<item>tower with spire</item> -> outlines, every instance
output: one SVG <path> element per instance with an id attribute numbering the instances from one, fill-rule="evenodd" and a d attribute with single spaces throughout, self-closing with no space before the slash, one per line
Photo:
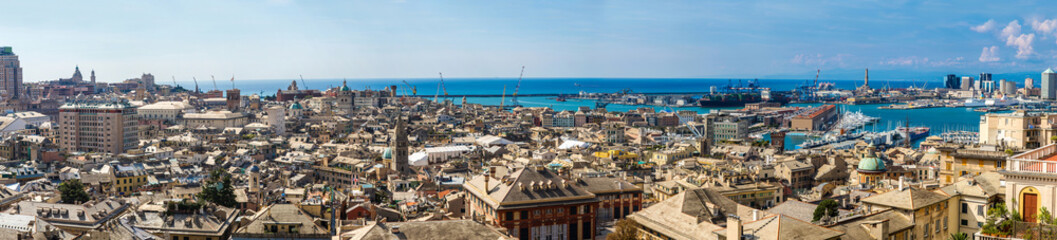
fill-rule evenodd
<path id="1" fill-rule="evenodd" d="M 342 85 L 338 90 L 337 95 L 336 93 L 337 99 L 337 104 L 339 109 L 347 112 L 345 113 L 351 113 L 355 106 L 355 93 L 347 86 L 347 82 L 344 80 Z"/>
<path id="2" fill-rule="evenodd" d="M 395 122 L 394 127 L 390 129 L 391 139 L 390 137 L 391 164 L 390 168 L 401 175 L 409 174 L 411 171 L 408 160 L 409 157 L 408 152 L 409 143 L 406 131 L 406 124 L 402 114 L 398 112 L 398 113 L 395 117 Z"/>
<path id="3" fill-rule="evenodd" d="M 91 72 L 90 80 L 92 84 L 95 84 L 96 82 L 96 77 L 94 69 Z"/>

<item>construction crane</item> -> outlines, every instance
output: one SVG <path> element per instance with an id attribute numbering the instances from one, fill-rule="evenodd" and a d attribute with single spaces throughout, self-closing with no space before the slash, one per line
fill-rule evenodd
<path id="1" fill-rule="evenodd" d="M 407 87 L 408 88 L 404 90 L 410 89 L 412 93 L 412 95 L 417 95 L 417 88 L 409 84 L 406 80 L 402 80 L 403 82 Z M 406 93 L 405 94 L 406 96 Z"/>
<path id="2" fill-rule="evenodd" d="M 299 77 L 302 82 L 302 85 L 304 89 L 308 89 L 307 85 L 302 75 L 299 74 Z"/>
<path id="3" fill-rule="evenodd" d="M 212 74 L 211 77 L 214 84 L 214 89 L 215 91 L 219 91 L 217 85 L 216 80 L 215 82 L 215 78 Z"/>
<path id="4" fill-rule="evenodd" d="M 526 66 L 522 66 L 521 72 L 519 76 L 518 82 L 515 88 L 515 91 L 512 96 L 512 106 L 516 107 L 520 106 L 518 100 L 518 96 L 519 90 L 523 75 L 525 67 Z"/>
<path id="5" fill-rule="evenodd" d="M 175 87 L 179 85 L 177 83 L 175 77 L 176 76 L 172 76 L 172 81 L 173 79 L 174 84 L 173 86 Z"/>
<path id="6" fill-rule="evenodd" d="M 437 93 L 436 93 L 434 98 L 434 102 L 438 102 L 438 97 L 440 93 L 441 89 L 442 91 L 443 89 L 444 95 L 447 99 L 448 93 L 444 84 L 443 74 L 441 73 L 439 73 L 440 81 L 438 84 Z"/>
<path id="7" fill-rule="evenodd" d="M 505 100 L 506 85 L 504 85 L 501 97 L 500 108 L 502 110 L 504 106 Z"/>
<path id="8" fill-rule="evenodd" d="M 195 84 L 195 91 L 196 93 L 200 93 L 200 89 L 198 84 L 197 81 L 196 77 L 193 77 L 193 80 Z"/>

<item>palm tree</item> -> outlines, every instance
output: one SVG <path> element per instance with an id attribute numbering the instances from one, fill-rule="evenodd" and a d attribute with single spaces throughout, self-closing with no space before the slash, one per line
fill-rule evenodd
<path id="1" fill-rule="evenodd" d="M 966 240 L 968 239 L 968 235 L 966 233 L 962 233 L 960 232 L 958 233 L 954 233 L 950 234 L 949 240 Z"/>

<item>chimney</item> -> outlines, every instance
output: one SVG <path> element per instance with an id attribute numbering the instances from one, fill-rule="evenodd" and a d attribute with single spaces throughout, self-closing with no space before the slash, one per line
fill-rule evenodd
<path id="1" fill-rule="evenodd" d="M 759 220 L 759 211 L 755 209 L 753 209 L 752 212 L 752 221 L 756 221 Z"/>
<path id="2" fill-rule="evenodd" d="M 889 224 L 887 219 L 883 219 L 885 220 L 881 220 L 865 222 L 861 224 L 867 231 L 872 239 L 879 240 L 883 240 L 888 238 Z"/>
<path id="3" fill-rule="evenodd" d="M 901 191 L 904 189 L 904 185 L 905 177 L 901 176 L 900 175 L 898 182 L 898 190 Z"/>
<path id="4" fill-rule="evenodd" d="M 732 216 L 728 216 L 726 224 L 727 225 L 726 232 L 726 240 L 738 240 L 742 239 L 742 227 L 740 219 L 736 217 Z"/>

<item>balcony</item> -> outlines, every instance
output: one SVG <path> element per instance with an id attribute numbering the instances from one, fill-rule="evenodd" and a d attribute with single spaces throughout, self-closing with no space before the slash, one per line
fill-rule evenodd
<path id="1" fill-rule="evenodd" d="M 1010 240 L 1033 239 L 1057 239 L 1057 225 L 1053 225 L 1028 222 L 1014 221 L 1010 224 L 1008 232 L 1012 234 L 998 234 L 998 236 L 994 235 L 984 234 L 981 232 L 974 233 L 974 239 L 981 240 Z"/>
<path id="2" fill-rule="evenodd" d="M 1025 173 L 1057 174 L 1057 148 L 1057 144 L 1051 144 L 1046 146 L 1015 155 L 1008 159 L 1005 170 L 1010 172 Z"/>

